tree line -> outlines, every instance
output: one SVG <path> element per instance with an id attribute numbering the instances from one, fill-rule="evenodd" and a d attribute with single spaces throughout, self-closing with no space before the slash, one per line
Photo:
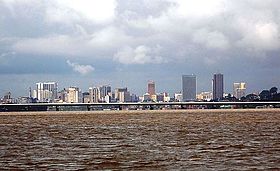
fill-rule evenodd
<path id="1" fill-rule="evenodd" d="M 248 102 L 261 101 L 280 101 L 280 93 L 278 93 L 278 88 L 276 87 L 272 87 L 272 88 L 260 91 L 262 92 L 258 94 L 260 95 L 254 94 L 252 93 L 238 99 L 230 94 L 227 95 L 224 99 L 224 100 L 229 101 L 244 101 Z"/>

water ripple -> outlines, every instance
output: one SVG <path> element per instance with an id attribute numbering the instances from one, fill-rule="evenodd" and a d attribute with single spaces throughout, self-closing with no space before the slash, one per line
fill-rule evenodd
<path id="1" fill-rule="evenodd" d="M 29 115 L 20 114 L 0 115 L 0 170 L 48 170 L 135 170 L 280 170 L 280 111 L 250 111 L 242 112 L 238 111 L 192 112 L 155 112 L 131 113 L 85 114 L 65 113 Z"/>

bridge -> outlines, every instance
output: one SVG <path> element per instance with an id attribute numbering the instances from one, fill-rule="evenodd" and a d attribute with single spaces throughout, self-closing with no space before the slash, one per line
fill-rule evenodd
<path id="1" fill-rule="evenodd" d="M 101 110 L 149 110 L 172 109 L 209 109 L 232 108 L 264 108 L 269 107 L 280 108 L 280 101 L 278 102 L 161 102 L 157 103 L 153 102 L 131 103 L 42 103 L 20 104 L 0 104 L 0 112 L 26 111 L 73 111 L 84 110 L 88 111 Z"/>

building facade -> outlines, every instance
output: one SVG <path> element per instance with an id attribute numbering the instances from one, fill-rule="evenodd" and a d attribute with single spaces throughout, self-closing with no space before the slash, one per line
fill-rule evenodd
<path id="1" fill-rule="evenodd" d="M 182 102 L 183 100 L 183 98 L 182 93 L 175 93 L 174 96 L 175 101 L 178 102 Z"/>
<path id="2" fill-rule="evenodd" d="M 90 103 L 90 96 L 89 92 L 86 92 L 82 93 L 82 103 Z"/>
<path id="3" fill-rule="evenodd" d="M 111 90 L 111 86 L 107 85 L 103 85 L 103 86 L 98 87 L 99 91 L 99 101 L 101 102 L 105 102 L 106 100 L 105 99 L 107 95 L 111 97 L 112 95 Z"/>
<path id="4" fill-rule="evenodd" d="M 81 96 L 80 92 L 81 92 L 79 88 L 77 87 L 70 87 L 67 89 L 66 102 L 69 103 L 80 103 L 81 101 Z"/>
<path id="5" fill-rule="evenodd" d="M 155 84 L 155 82 L 153 81 L 148 81 L 147 90 L 148 94 L 152 97 L 154 95 L 156 95 Z"/>
<path id="6" fill-rule="evenodd" d="M 224 85 L 223 74 L 219 73 L 218 74 L 214 74 L 212 82 L 212 87 L 213 99 L 216 100 L 221 99 L 223 98 L 224 90 Z"/>
<path id="7" fill-rule="evenodd" d="M 211 101 L 209 100 L 213 99 L 213 97 L 212 92 L 201 92 L 201 93 L 197 95 L 197 100 L 202 101 Z"/>
<path id="8" fill-rule="evenodd" d="M 119 102 L 123 103 L 127 102 L 131 102 L 131 99 L 130 92 L 126 91 L 121 91 L 123 92 L 119 92 Z"/>
<path id="9" fill-rule="evenodd" d="M 33 98 L 37 98 L 39 102 L 54 102 L 54 101 L 57 97 L 57 92 L 58 86 L 56 82 L 47 82 L 43 83 L 39 82 L 41 83 L 36 83 L 36 90 L 35 97 Z"/>
<path id="10" fill-rule="evenodd" d="M 196 76 L 194 75 L 183 75 L 182 78 L 182 91 L 183 101 L 192 101 L 196 100 L 197 83 Z"/>
<path id="11" fill-rule="evenodd" d="M 115 100 L 116 102 L 120 101 L 120 93 L 124 92 L 128 92 L 128 89 L 126 88 L 116 88 L 115 91 Z"/>
<path id="12" fill-rule="evenodd" d="M 99 96 L 100 98 L 99 92 L 99 88 L 95 87 L 90 87 L 89 89 L 90 103 L 98 103 L 99 101 Z"/>
<path id="13" fill-rule="evenodd" d="M 233 93 L 234 97 L 238 98 L 236 99 L 241 99 L 239 98 L 246 96 L 246 83 L 242 82 L 240 83 L 234 83 L 233 86 Z"/>

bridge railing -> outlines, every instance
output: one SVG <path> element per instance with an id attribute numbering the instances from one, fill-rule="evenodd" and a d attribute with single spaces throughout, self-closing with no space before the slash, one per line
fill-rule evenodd
<path id="1" fill-rule="evenodd" d="M 261 108 L 276 107 L 280 107 L 280 102 L 162 102 L 160 103 L 149 102 L 145 103 L 42 103 L 20 104 L 0 104 L 0 112 L 21 111 L 48 111 L 52 110 L 59 111 L 84 110 L 92 111 L 93 110 L 149 110 L 172 109 L 210 109 L 233 108 Z"/>

